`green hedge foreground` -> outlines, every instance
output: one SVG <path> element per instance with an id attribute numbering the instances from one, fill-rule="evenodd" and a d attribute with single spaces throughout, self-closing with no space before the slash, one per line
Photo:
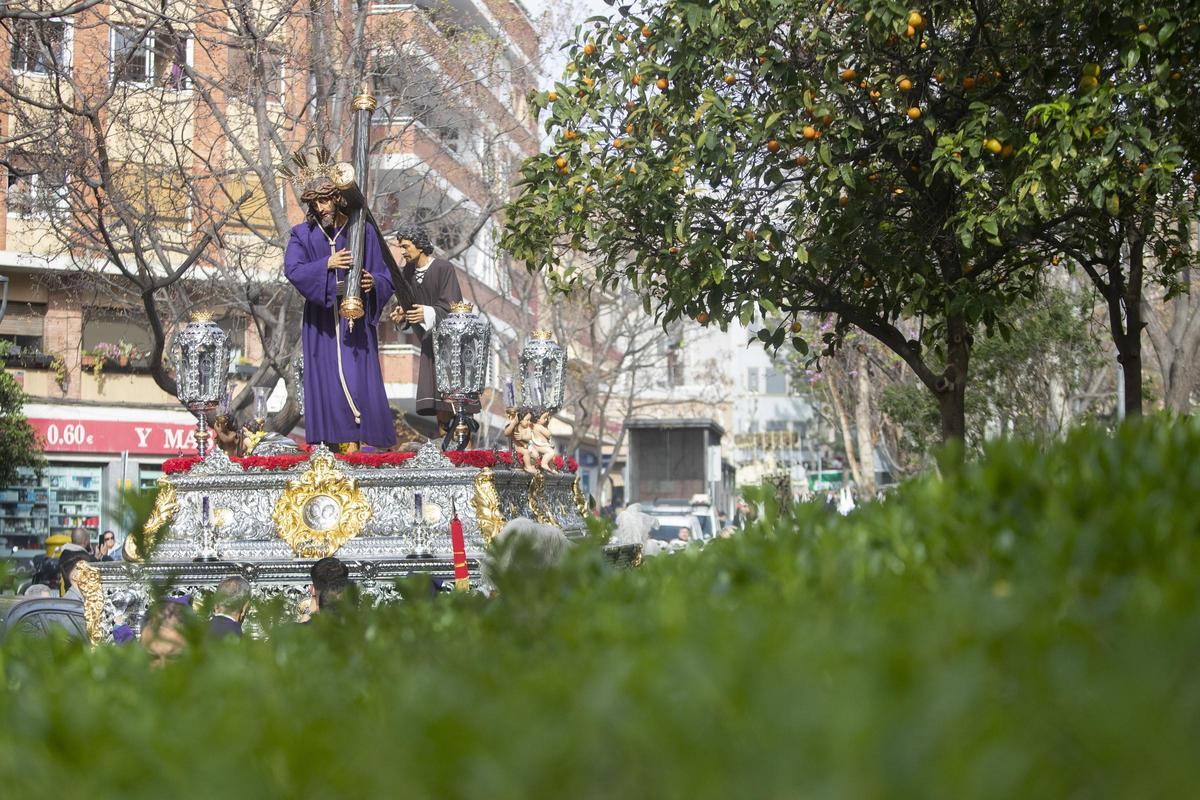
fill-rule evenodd
<path id="1" fill-rule="evenodd" d="M 46 796 L 131 797 L 573 798 L 1195 797 L 1200 735 L 1200 424 L 1153 420 L 1127 425 L 1115 434 L 1081 431 L 1043 452 L 1024 442 L 997 443 L 980 463 L 952 466 L 844 519 L 815 508 L 768 514 L 743 536 L 621 572 L 607 569 L 593 546 L 578 547 L 560 572 L 501 576 L 501 598 L 438 597 L 299 626 L 277 625 L 270 640 L 195 644 L 184 659 L 155 671 L 137 648 L 84 649 L 61 642 L 10 643 L 0 654 L 0 793 L 7 798 Z"/>

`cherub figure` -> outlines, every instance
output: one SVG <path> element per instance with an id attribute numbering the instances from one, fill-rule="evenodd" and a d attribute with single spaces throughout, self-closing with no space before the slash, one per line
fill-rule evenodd
<path id="1" fill-rule="evenodd" d="M 527 412 L 522 415 L 516 430 L 515 439 L 516 443 L 515 450 L 522 455 L 524 462 L 524 470 L 532 474 L 537 472 L 537 466 L 536 461 L 537 453 L 534 447 L 534 429 L 532 412 Z"/>
<path id="2" fill-rule="evenodd" d="M 213 425 L 217 447 L 223 451 L 231 458 L 240 455 L 241 435 L 238 429 L 236 418 L 231 415 L 222 414 L 215 417 Z"/>
<path id="3" fill-rule="evenodd" d="M 543 472 L 554 472 L 553 461 L 557 454 L 554 447 L 551 433 L 549 427 L 551 415 L 548 411 L 542 413 L 532 427 L 533 435 L 531 449 L 540 462 L 540 467 Z"/>

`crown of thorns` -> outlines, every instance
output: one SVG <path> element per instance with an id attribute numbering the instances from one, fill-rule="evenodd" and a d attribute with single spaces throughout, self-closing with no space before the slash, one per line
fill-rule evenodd
<path id="1" fill-rule="evenodd" d="M 316 183 L 318 181 L 335 181 L 339 171 L 339 165 L 333 159 L 329 150 L 324 147 L 319 147 L 311 155 L 298 150 L 292 155 L 291 163 L 278 169 L 279 175 L 287 181 L 304 186 Z"/>

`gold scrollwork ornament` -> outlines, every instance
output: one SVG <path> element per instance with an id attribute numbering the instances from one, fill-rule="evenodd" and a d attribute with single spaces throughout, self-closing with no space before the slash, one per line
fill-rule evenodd
<path id="1" fill-rule="evenodd" d="M 272 516 L 279 535 L 300 558 L 322 558 L 333 555 L 349 540 L 360 533 L 372 514 L 372 508 L 354 479 L 348 477 L 337 468 L 331 453 L 320 453 L 311 459 L 309 469 L 298 478 L 291 481 L 276 503 Z"/>
<path id="2" fill-rule="evenodd" d="M 90 563 L 84 562 L 78 564 L 72 574 L 72 581 L 79 589 L 84 601 L 84 614 L 88 638 L 90 642 L 94 644 L 100 642 L 103 637 L 102 625 L 104 600 L 101 575 L 98 569 Z"/>
<path id="3" fill-rule="evenodd" d="M 577 475 L 572 485 L 572 495 L 575 506 L 581 518 L 586 520 L 589 513 L 588 501 L 582 489 L 581 480 L 581 476 Z"/>
<path id="4" fill-rule="evenodd" d="M 474 493 L 472 502 L 480 529 L 486 544 L 490 544 L 492 540 L 499 532 L 506 521 L 501 511 L 499 494 L 496 487 L 492 470 L 486 467 L 481 469 L 474 479 Z"/>
<path id="5" fill-rule="evenodd" d="M 170 523 L 179 509 L 179 501 L 177 491 L 174 484 L 164 475 L 157 480 L 158 491 L 155 500 L 155 504 L 149 517 L 143 527 L 143 536 L 147 539 L 153 541 L 155 535 L 161 528 Z M 126 536 L 123 546 L 123 557 L 129 561 L 137 562 L 142 560 L 142 556 L 138 551 L 135 536 Z"/>
<path id="6" fill-rule="evenodd" d="M 538 472 L 531 476 L 528 495 L 530 511 L 538 522 L 547 525 L 559 525 L 551 512 L 546 493 L 544 473 Z"/>

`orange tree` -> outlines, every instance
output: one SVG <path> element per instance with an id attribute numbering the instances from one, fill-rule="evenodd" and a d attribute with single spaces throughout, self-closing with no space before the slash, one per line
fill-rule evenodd
<path id="1" fill-rule="evenodd" d="M 1200 262 L 1192 237 L 1200 208 L 1196 186 L 1200 184 L 1200 140 L 1195 123 L 1200 117 L 1199 70 L 1193 60 L 1200 51 L 1200 12 L 1192 5 L 1145 3 L 1061 5 L 1053 16 L 1039 21 L 1038 34 L 1061 44 L 1060 54 L 1075 72 L 1061 77 L 1075 82 L 1075 91 L 1063 91 L 1055 98 L 1032 108 L 1027 116 L 1028 137 L 1022 152 L 1031 165 L 1018 192 L 1027 194 L 1046 215 L 1072 209 L 1083 213 L 1042 237 L 1050 247 L 1063 253 L 1052 257 L 1052 264 L 1084 272 L 1105 302 L 1110 332 L 1122 371 L 1126 414 L 1142 411 L 1142 338 L 1145 285 L 1152 282 L 1165 288 L 1168 296 L 1187 289 L 1187 277 Z"/>
<path id="2" fill-rule="evenodd" d="M 1055 247 L 1049 237 L 1090 213 L 1083 199 L 1054 208 L 1030 189 L 1051 166 L 1042 152 L 1028 152 L 1027 113 L 1076 89 L 1080 66 L 1073 48 L 1058 49 L 1068 31 L 1044 39 L 1058 4 L 949 0 L 918 9 L 883 0 L 801 4 L 786 0 L 651 0 L 637 15 L 624 6 L 614 19 L 596 18 L 578 30 L 563 80 L 533 99 L 546 111 L 553 147 L 524 163 L 521 196 L 507 208 L 506 247 L 532 264 L 553 268 L 564 248 L 587 249 L 603 258 L 602 280 L 631 279 L 665 321 L 682 316 L 721 322 L 760 315 L 778 321 L 759 335 L 770 345 L 806 348 L 794 319 L 802 311 L 833 315 L 838 323 L 823 343 L 832 346 L 853 326 L 874 337 L 903 359 L 937 400 L 943 438 L 961 438 L 972 335 L 977 328 L 1006 334 L 1000 312 L 1017 297 L 1034 295 Z M 580 278 L 564 270 L 557 275 L 566 285 Z"/>

